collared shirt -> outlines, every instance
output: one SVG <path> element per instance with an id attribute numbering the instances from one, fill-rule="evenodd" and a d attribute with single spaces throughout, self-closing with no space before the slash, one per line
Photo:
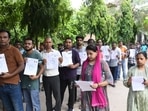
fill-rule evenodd
<path id="1" fill-rule="evenodd" d="M 46 63 L 46 67 L 44 72 L 43 75 L 45 76 L 52 77 L 50 76 L 55 76 L 59 75 L 59 70 L 58 69 L 59 63 L 59 59 L 61 56 L 60 52 L 56 50 L 52 49 L 50 52 L 46 52 L 46 50 L 45 50 L 41 52 L 43 59 L 46 59 L 47 62 L 54 63 L 52 64 L 54 65 L 50 64 L 54 67 L 50 67 L 48 70 L 47 65 L 49 63 Z"/>
<path id="2" fill-rule="evenodd" d="M 112 67 L 118 66 L 118 63 L 120 59 L 121 54 L 120 50 L 116 47 L 113 51 L 113 48 L 110 52 L 110 59 L 109 66 Z"/>
<path id="3" fill-rule="evenodd" d="M 136 64 L 136 49 L 129 49 L 128 52 L 129 56 L 128 54 L 128 63 L 131 64 Z"/>
<path id="4" fill-rule="evenodd" d="M 24 62 L 23 58 L 21 54 L 17 48 L 11 45 L 5 50 L 0 50 L 0 54 L 4 54 L 5 56 L 8 69 L 9 72 L 7 73 L 11 73 L 10 74 L 14 72 L 18 67 L 19 62 L 20 63 L 24 63 Z M 13 77 L 5 79 L 6 78 L 0 78 L 0 85 L 5 84 L 18 84 L 19 80 L 20 82 L 19 74 L 14 75 Z"/>
<path id="5" fill-rule="evenodd" d="M 81 49 L 75 48 L 76 50 L 79 54 L 81 61 L 81 67 L 80 65 L 77 69 L 77 75 L 81 75 L 81 71 L 83 62 L 87 59 L 86 47 L 83 46 Z"/>
<path id="6" fill-rule="evenodd" d="M 103 55 L 103 60 L 108 61 L 110 61 L 110 52 L 109 51 L 110 49 L 108 45 L 104 45 L 103 47 L 102 45 L 100 49 Z"/>
<path id="7" fill-rule="evenodd" d="M 128 56 L 126 56 L 127 54 L 127 47 L 126 46 L 123 46 L 119 47 L 121 50 L 122 59 L 124 59 Z"/>

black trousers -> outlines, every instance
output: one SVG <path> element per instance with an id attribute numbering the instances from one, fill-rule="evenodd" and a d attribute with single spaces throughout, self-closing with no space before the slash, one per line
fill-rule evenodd
<path id="1" fill-rule="evenodd" d="M 77 87 L 75 87 L 75 103 L 77 99 Z M 80 75 L 77 75 L 76 78 L 77 81 L 80 80 Z"/>
<path id="2" fill-rule="evenodd" d="M 73 108 L 75 101 L 75 79 L 77 78 L 74 78 L 63 80 L 61 77 L 60 81 L 61 93 L 61 104 L 63 102 L 64 96 L 65 91 L 67 86 L 68 86 L 69 96 L 68 100 L 68 104 L 67 104 L 69 109 L 73 109 Z"/>
<path id="3" fill-rule="evenodd" d="M 52 111 L 53 110 L 52 101 L 52 93 L 55 99 L 55 111 L 61 111 L 61 102 L 60 87 L 60 80 L 59 76 L 48 77 L 44 76 L 43 77 L 43 84 L 45 92 L 46 99 L 46 103 L 47 111 Z"/>

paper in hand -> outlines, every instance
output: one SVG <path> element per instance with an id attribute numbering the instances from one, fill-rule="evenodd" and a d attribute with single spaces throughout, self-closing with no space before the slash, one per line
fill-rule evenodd
<path id="1" fill-rule="evenodd" d="M 143 91 L 144 90 L 144 86 L 143 81 L 144 83 L 144 77 L 140 76 L 134 76 L 136 77 L 132 77 L 132 90 L 135 91 Z"/>
<path id="2" fill-rule="evenodd" d="M 82 92 L 87 91 L 96 91 L 96 89 L 94 89 L 90 86 L 93 84 L 93 81 L 75 81 L 78 86 L 79 86 L 82 91 Z"/>

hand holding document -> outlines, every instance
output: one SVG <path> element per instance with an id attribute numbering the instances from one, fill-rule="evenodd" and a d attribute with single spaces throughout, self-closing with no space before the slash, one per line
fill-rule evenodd
<path id="1" fill-rule="evenodd" d="M 103 45 L 105 46 L 101 46 L 101 49 L 104 55 L 110 55 L 109 50 L 109 46 L 107 45 Z"/>
<path id="2" fill-rule="evenodd" d="M 6 62 L 5 55 L 4 54 L 0 54 L 0 76 L 3 72 L 5 72 L 3 73 L 8 72 L 8 68 Z"/>
<path id="3" fill-rule="evenodd" d="M 136 51 L 135 49 L 130 49 L 130 51 L 129 49 L 130 53 L 129 57 L 133 57 L 131 58 L 135 57 Z"/>
<path id="4" fill-rule="evenodd" d="M 87 91 L 96 91 L 96 89 L 94 89 L 90 86 L 93 84 L 93 81 L 75 81 L 78 86 L 79 86 L 82 91 L 82 92 Z"/>
<path id="5" fill-rule="evenodd" d="M 66 52 L 62 52 L 63 61 L 61 65 L 61 66 L 66 67 L 64 66 L 68 66 L 72 64 L 73 64 L 72 59 L 72 51 L 68 51 Z"/>
<path id="6" fill-rule="evenodd" d="M 87 53 L 85 52 L 79 52 L 79 55 L 81 60 L 81 64 L 83 64 L 83 63 L 87 58 Z"/>
<path id="7" fill-rule="evenodd" d="M 25 67 L 24 74 L 25 75 L 36 75 L 37 74 L 38 64 L 38 59 L 28 58 L 27 59 Z"/>
<path id="8" fill-rule="evenodd" d="M 117 52 L 111 51 L 111 56 L 110 54 L 111 57 L 109 58 L 113 59 L 117 59 L 117 55 L 119 54 L 115 53 Z"/>
<path id="9" fill-rule="evenodd" d="M 144 77 L 140 76 L 134 76 L 136 77 L 132 77 L 132 90 L 135 91 L 143 91 L 144 90 L 144 86 L 143 81 L 144 83 Z"/>
<path id="10" fill-rule="evenodd" d="M 58 60 L 57 56 L 53 53 L 52 52 L 50 53 L 45 53 L 43 56 L 43 58 L 47 60 L 46 68 L 49 69 L 54 69 L 58 67 Z"/>

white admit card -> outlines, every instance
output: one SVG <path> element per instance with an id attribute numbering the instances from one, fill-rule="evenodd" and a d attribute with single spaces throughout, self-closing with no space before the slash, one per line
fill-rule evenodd
<path id="1" fill-rule="evenodd" d="M 38 64 L 38 59 L 31 58 L 27 58 L 26 65 L 25 66 L 24 75 L 36 75 L 37 74 Z"/>
<path id="2" fill-rule="evenodd" d="M 1 75 L 3 71 L 4 73 L 9 71 L 8 70 L 8 69 L 5 56 L 4 54 L 0 54 L 0 73 Z"/>

